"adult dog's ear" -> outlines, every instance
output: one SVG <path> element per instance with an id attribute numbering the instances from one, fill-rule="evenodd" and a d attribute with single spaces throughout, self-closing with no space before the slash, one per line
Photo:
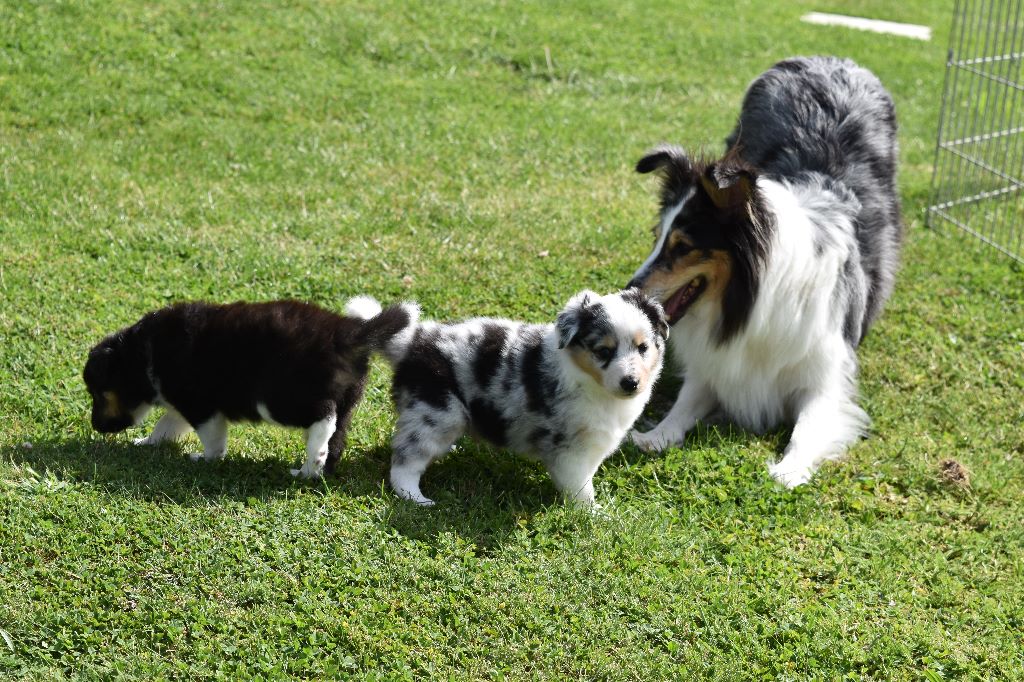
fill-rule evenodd
<path id="1" fill-rule="evenodd" d="M 638 161 L 635 168 L 637 172 L 644 174 L 667 168 L 671 168 L 686 173 L 690 172 L 691 164 L 685 152 L 680 146 L 664 144 L 654 148 Z"/>
<path id="2" fill-rule="evenodd" d="M 745 207 L 752 200 L 756 185 L 756 173 L 754 169 L 744 163 L 737 157 L 729 155 L 717 163 L 708 166 L 700 176 L 700 184 L 716 208 L 725 210 Z"/>
<path id="3" fill-rule="evenodd" d="M 556 326 L 559 336 L 559 349 L 563 349 L 571 343 L 582 327 L 593 315 L 590 309 L 599 297 L 594 291 L 584 290 L 573 296 L 559 314 L 556 321 Z"/>
<path id="4" fill-rule="evenodd" d="M 636 165 L 636 171 L 640 173 L 650 173 L 658 170 L 662 180 L 661 189 L 661 204 L 663 209 L 682 199 L 696 180 L 696 174 L 693 165 L 682 148 L 674 145 L 659 145 L 647 153 Z"/>

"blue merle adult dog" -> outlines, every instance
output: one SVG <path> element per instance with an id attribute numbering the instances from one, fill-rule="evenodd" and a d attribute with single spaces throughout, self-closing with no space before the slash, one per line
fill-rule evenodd
<path id="1" fill-rule="evenodd" d="M 697 421 L 719 410 L 744 428 L 760 432 L 786 422 L 795 425 L 783 458 L 769 468 L 774 478 L 791 487 L 807 482 L 821 462 L 838 457 L 867 430 L 869 418 L 856 403 L 857 349 L 892 291 L 903 234 L 895 177 L 897 161 L 896 124 L 893 101 L 876 76 L 850 61 L 825 56 L 783 60 L 753 81 L 747 92 L 736 128 L 728 138 L 725 157 L 712 161 L 692 159 L 676 146 L 658 146 L 637 163 L 637 172 L 662 174 L 661 204 L 653 251 L 629 282 L 661 301 L 672 325 L 673 354 L 685 381 L 672 408 L 653 431 L 631 435 L 639 446 L 655 450 L 680 443 Z"/>
<path id="2" fill-rule="evenodd" d="M 467 430 L 494 444 L 537 458 L 546 466 L 557 489 L 568 499 L 588 507 L 594 504 L 593 476 L 600 465 L 618 446 L 648 400 L 652 386 L 660 372 L 669 329 L 660 305 L 635 289 L 602 296 L 589 291 L 580 292 L 567 303 L 554 324 L 529 324 L 500 319 L 478 318 L 452 324 L 418 320 L 418 310 L 413 304 L 404 304 L 414 322 L 384 345 L 383 353 L 394 367 L 393 395 L 398 412 L 390 477 L 391 484 L 398 495 L 425 506 L 433 503 L 421 493 L 420 478 L 430 463 L 447 452 Z"/>

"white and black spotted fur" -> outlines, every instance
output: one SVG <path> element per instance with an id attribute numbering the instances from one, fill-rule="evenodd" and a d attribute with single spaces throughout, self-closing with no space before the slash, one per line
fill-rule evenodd
<path id="1" fill-rule="evenodd" d="M 857 348 L 892 291 L 903 234 L 895 176 L 898 158 L 893 100 L 874 75 L 850 61 L 827 57 L 785 59 L 756 79 L 748 89 L 737 126 L 727 140 L 727 155 L 716 161 L 691 160 L 679 147 L 662 146 L 639 161 L 638 172 L 659 171 L 663 178 L 660 221 L 654 250 L 629 282 L 662 301 L 673 326 L 673 351 L 685 381 L 674 406 L 655 430 L 632 437 L 643 448 L 660 448 L 680 443 L 696 422 L 719 408 L 742 426 L 760 432 L 786 422 L 795 424 L 783 458 L 769 468 L 774 477 L 790 487 L 806 482 L 821 462 L 839 457 L 866 429 L 870 420 L 856 403 Z"/>
<path id="2" fill-rule="evenodd" d="M 595 500 L 592 479 L 599 465 L 614 451 L 646 403 L 661 368 L 668 328 L 661 306 L 635 290 L 600 296 L 587 290 L 572 297 L 553 325 L 530 324 L 500 319 L 478 318 L 452 324 L 424 321 L 411 325 L 385 346 L 384 353 L 394 367 L 393 397 L 399 414 L 394 436 L 390 482 L 398 495 L 424 505 L 433 504 L 420 490 L 420 477 L 433 460 L 447 453 L 456 440 L 468 431 L 498 446 L 539 459 L 547 468 L 557 488 L 569 499 L 590 507 Z"/>

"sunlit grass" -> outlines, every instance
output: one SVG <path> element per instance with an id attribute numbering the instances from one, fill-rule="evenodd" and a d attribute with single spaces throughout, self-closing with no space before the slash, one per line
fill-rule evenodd
<path id="1" fill-rule="evenodd" d="M 7 3 L 0 12 L 0 675 L 14 679 L 271 677 L 804 678 L 944 679 L 1014 677 L 1024 665 L 1023 457 L 1024 451 L 1024 279 L 1019 268 L 967 238 L 923 230 L 950 8 L 923 2 L 732 3 L 188 2 Z M 195 441 L 146 452 L 90 431 L 80 371 L 88 348 L 106 333 L 171 300 L 301 297 L 338 309 L 351 294 L 417 299 L 433 318 L 497 315 L 547 322 L 577 289 L 618 289 L 647 253 L 655 187 L 630 169 L 647 147 L 664 140 L 714 152 L 732 126 L 746 83 L 781 57 L 813 53 L 846 55 L 873 69 L 894 94 L 900 119 L 901 179 L 908 238 L 900 280 L 887 311 L 862 348 L 861 401 L 874 420 L 872 436 L 802 489 L 783 492 L 765 473 L 787 434 L 758 437 L 725 427 L 697 429 L 684 447 L 654 458 L 627 445 L 601 468 L 595 481 L 606 513 L 593 518 L 562 506 L 541 468 L 469 441 L 427 473 L 423 490 L 440 503 L 428 511 L 397 501 L 384 486 L 392 421 L 387 369 L 377 363 L 336 479 L 309 486 L 289 478 L 302 447 L 300 434 L 266 426 L 234 426 L 224 463 L 193 465 L 183 454 Z M 797 17 L 811 9 L 931 25 L 932 43 L 802 24 Z M 968 488 L 943 482 L 938 464 L 951 457 L 971 470 Z"/>

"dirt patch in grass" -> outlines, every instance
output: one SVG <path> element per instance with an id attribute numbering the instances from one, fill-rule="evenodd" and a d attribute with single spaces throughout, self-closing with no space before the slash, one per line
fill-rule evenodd
<path id="1" fill-rule="evenodd" d="M 940 478 L 943 483 L 965 490 L 970 488 L 970 472 L 966 467 L 956 460 L 951 458 L 945 458 L 939 464 Z"/>

